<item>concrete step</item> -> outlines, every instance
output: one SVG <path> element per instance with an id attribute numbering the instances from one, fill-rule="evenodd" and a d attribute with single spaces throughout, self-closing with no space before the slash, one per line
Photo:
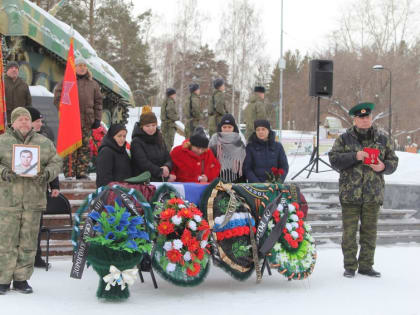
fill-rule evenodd
<path id="1" fill-rule="evenodd" d="M 90 194 L 95 192 L 97 190 L 95 189 L 61 189 L 60 191 L 67 199 L 72 200 L 83 200 Z"/>
<path id="2" fill-rule="evenodd" d="M 342 216 L 342 212 L 341 208 L 321 209 L 314 209 L 310 208 L 308 212 L 307 221 L 319 221 L 336 220 L 340 220 Z M 379 220 L 392 219 L 408 219 L 413 217 L 417 214 L 417 210 L 411 209 L 381 209 L 379 215 Z"/>
<path id="3" fill-rule="evenodd" d="M 74 189 L 78 190 L 83 189 L 96 189 L 96 182 L 92 180 L 77 180 L 73 179 L 71 180 L 60 180 L 60 189 L 65 189 L 63 190 L 71 189 L 75 190 Z"/>
<path id="4" fill-rule="evenodd" d="M 395 234 L 405 230 L 420 230 L 420 220 L 412 218 L 408 219 L 396 219 L 378 220 L 378 231 L 395 231 Z M 321 233 L 342 232 L 342 220 L 329 220 L 327 221 L 307 221 L 311 226 L 314 233 Z"/>
<path id="5" fill-rule="evenodd" d="M 384 245 L 402 243 L 409 243 L 411 242 L 420 243 L 420 230 L 407 230 L 405 231 L 400 231 L 396 233 L 392 231 L 378 231 L 377 238 L 377 245 Z M 338 232 L 333 232 L 329 233 L 312 233 L 317 245 L 321 245 L 331 243 L 337 244 L 341 244 L 342 237 L 342 233 Z"/>
<path id="6" fill-rule="evenodd" d="M 62 255 L 71 256 L 73 253 L 73 247 L 70 240 L 69 239 L 67 240 L 50 240 L 50 244 L 49 255 L 52 256 L 64 256 Z M 42 255 L 45 256 L 46 252 L 46 241 L 42 239 L 41 243 L 41 247 Z"/>

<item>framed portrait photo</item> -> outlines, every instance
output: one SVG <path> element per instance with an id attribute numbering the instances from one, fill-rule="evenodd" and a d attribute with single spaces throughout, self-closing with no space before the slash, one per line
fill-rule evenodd
<path id="1" fill-rule="evenodd" d="M 20 176 L 31 177 L 35 176 L 39 173 L 40 169 L 40 147 L 38 146 L 30 145 L 14 144 L 13 147 L 12 165 L 12 169 L 16 174 Z"/>

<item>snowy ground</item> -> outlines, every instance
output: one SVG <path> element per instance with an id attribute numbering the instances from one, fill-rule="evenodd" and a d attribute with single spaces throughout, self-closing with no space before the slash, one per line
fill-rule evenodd
<path id="1" fill-rule="evenodd" d="M 212 266 L 208 276 L 200 286 L 192 288 L 177 287 L 158 277 L 159 290 L 154 290 L 149 274 L 145 275 L 146 283 L 141 284 L 139 280 L 131 287 L 131 297 L 123 303 L 113 303 L 98 301 L 95 294 L 99 277 L 91 268 L 86 270 L 81 281 L 69 278 L 71 263 L 70 258 L 53 258 L 51 271 L 36 270 L 30 282 L 35 291 L 33 295 L 25 295 L 12 291 L 0 298 L 0 314 L 48 314 L 73 315 L 78 313 L 91 315 L 100 314 L 216 314 L 260 314 L 363 315 L 420 315 L 418 299 L 420 290 L 420 275 L 417 271 L 420 258 L 420 245 L 403 246 L 377 247 L 375 268 L 382 272 L 382 278 L 376 279 L 358 275 L 353 280 L 342 277 L 342 257 L 340 248 L 323 247 L 318 249 L 318 259 L 314 272 L 310 278 L 306 280 L 289 282 L 282 276 L 276 272 L 270 277 L 265 275 L 261 284 L 255 285 L 255 276 L 245 282 L 239 282 L 234 280 L 220 269 Z"/>

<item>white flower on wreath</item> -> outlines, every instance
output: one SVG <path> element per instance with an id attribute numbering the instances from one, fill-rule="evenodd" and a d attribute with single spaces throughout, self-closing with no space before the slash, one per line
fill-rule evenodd
<path id="1" fill-rule="evenodd" d="M 299 217 L 295 214 L 294 214 L 290 216 L 290 219 L 295 222 L 298 222 L 299 221 Z"/>
<path id="2" fill-rule="evenodd" d="M 171 218 L 172 224 L 173 222 L 176 226 L 177 225 L 181 224 L 182 220 L 182 217 L 181 217 L 177 215 L 176 215 Z"/>
<path id="3" fill-rule="evenodd" d="M 291 224 L 294 229 L 297 229 L 299 226 L 300 225 L 296 222 L 292 222 Z"/>
<path id="4" fill-rule="evenodd" d="M 188 223 L 189 228 L 193 231 L 196 231 L 197 227 L 196 222 L 192 220 L 191 219 Z"/>
<path id="5" fill-rule="evenodd" d="M 296 210 L 294 205 L 292 204 L 288 204 L 288 209 L 290 213 L 296 212 L 294 211 Z"/>
<path id="6" fill-rule="evenodd" d="M 188 250 L 184 255 L 185 256 L 183 256 L 185 261 L 190 261 L 191 259 L 191 254 Z"/>
<path id="7" fill-rule="evenodd" d="M 275 251 L 280 251 L 281 249 L 282 248 L 280 243 L 276 243 L 273 248 L 274 248 Z"/>
<path id="8" fill-rule="evenodd" d="M 178 207 L 180 209 L 185 208 L 187 207 L 183 204 L 179 204 Z"/>
<path id="9" fill-rule="evenodd" d="M 168 263 L 167 267 L 166 265 L 166 270 L 167 272 L 171 272 L 175 271 L 176 267 L 176 264 L 170 263 Z"/>
<path id="10" fill-rule="evenodd" d="M 290 233 L 293 239 L 297 239 L 299 236 L 297 232 L 295 231 L 293 231 Z"/>
<path id="11" fill-rule="evenodd" d="M 166 250 L 164 251 L 168 251 L 172 249 L 172 243 L 168 241 L 166 243 L 165 241 L 163 248 Z"/>
<path id="12" fill-rule="evenodd" d="M 291 224 L 290 223 L 286 223 L 286 225 L 285 226 L 288 231 L 291 231 L 293 229 Z"/>
<path id="13" fill-rule="evenodd" d="M 207 246 L 208 242 L 206 240 L 202 240 L 200 243 L 200 247 L 203 248 L 205 248 Z"/>
<path id="14" fill-rule="evenodd" d="M 201 218 L 199 215 L 194 215 L 193 217 L 195 221 L 199 223 L 199 221 L 200 223 L 202 219 Z"/>
<path id="15" fill-rule="evenodd" d="M 173 242 L 173 247 L 178 250 L 180 250 L 183 246 L 183 242 L 179 239 L 175 239 Z"/>

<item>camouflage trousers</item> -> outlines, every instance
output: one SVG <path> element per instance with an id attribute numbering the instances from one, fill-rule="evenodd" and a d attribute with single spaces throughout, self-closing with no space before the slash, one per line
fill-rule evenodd
<path id="1" fill-rule="evenodd" d="M 176 131 L 175 123 L 171 122 L 163 122 L 161 128 L 161 133 L 162 131 L 163 138 L 167 147 L 168 151 L 171 151 L 172 147 L 174 143 L 174 139 Z"/>
<path id="2" fill-rule="evenodd" d="M 71 154 L 65 157 L 63 163 L 63 172 L 65 177 L 76 177 L 88 175 L 89 162 L 91 161 L 89 143 L 91 135 L 91 130 L 82 129 L 82 146 Z M 70 171 L 70 155 L 71 157 L 71 174 Z"/>
<path id="3" fill-rule="evenodd" d="M 37 247 L 38 232 L 40 225 L 41 211 L 36 211 L 20 209 L 7 211 L 0 209 L 0 284 L 9 284 L 12 280 L 19 281 L 28 280 L 32 275 L 34 267 L 34 263 Z"/>
<path id="4" fill-rule="evenodd" d="M 189 139 L 195 128 L 200 125 L 200 120 L 196 119 L 188 119 L 185 125 L 185 138 L 188 139 Z"/>
<path id="5" fill-rule="evenodd" d="M 376 203 L 366 203 L 362 204 L 342 204 L 342 221 L 343 225 L 342 248 L 344 259 L 344 269 L 355 270 L 357 269 L 370 270 L 374 263 L 374 256 L 376 247 L 377 231 L 377 227 L 380 205 Z M 358 248 L 356 236 L 359 228 L 359 220 L 360 222 L 360 237 L 359 241 L 360 245 L 360 250 L 358 258 L 357 257 Z"/>

